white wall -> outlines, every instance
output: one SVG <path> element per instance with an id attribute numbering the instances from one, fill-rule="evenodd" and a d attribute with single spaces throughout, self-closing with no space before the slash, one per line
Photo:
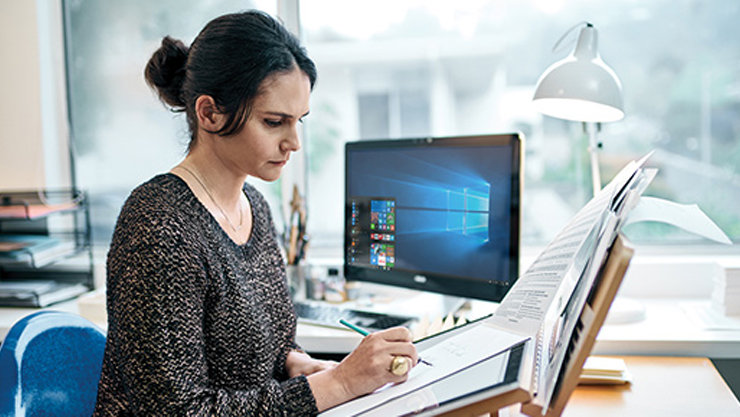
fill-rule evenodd
<path id="1" fill-rule="evenodd" d="M 61 2 L 57 0 L 39 0 L 35 1 L 0 1 L 0 95 L 0 190 L 21 189 L 33 189 L 43 187 L 62 187 L 70 184 L 64 69 L 64 59 Z"/>

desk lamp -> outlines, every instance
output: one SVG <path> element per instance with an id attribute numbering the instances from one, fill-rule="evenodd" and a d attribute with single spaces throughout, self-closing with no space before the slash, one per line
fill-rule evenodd
<path id="1" fill-rule="evenodd" d="M 589 22 L 578 24 L 566 32 L 555 45 L 554 51 L 567 35 L 582 25 L 575 48 L 569 56 L 549 66 L 538 80 L 533 100 L 534 107 L 540 112 L 551 117 L 582 122 L 589 137 L 589 150 L 594 196 L 601 190 L 601 184 L 597 151 L 599 146 L 595 135 L 601 123 L 621 120 L 624 116 L 622 89 L 621 82 L 615 73 L 601 58 L 598 52 L 598 40 L 596 28 Z M 644 319 L 645 308 L 640 302 L 622 297 L 616 297 L 610 309 L 607 323 L 625 323 L 636 322 Z"/>
<path id="2" fill-rule="evenodd" d="M 624 118 L 622 90 L 620 81 L 614 72 L 601 58 L 597 50 L 598 42 L 597 31 L 591 23 L 583 22 L 567 31 L 555 45 L 554 50 L 569 33 L 582 25 L 575 49 L 570 55 L 548 67 L 538 81 L 533 100 L 534 107 L 540 112 L 551 117 L 582 122 L 589 136 L 589 148 L 594 196 L 601 188 L 601 183 L 598 162 L 596 132 L 602 122 L 616 121 Z"/>

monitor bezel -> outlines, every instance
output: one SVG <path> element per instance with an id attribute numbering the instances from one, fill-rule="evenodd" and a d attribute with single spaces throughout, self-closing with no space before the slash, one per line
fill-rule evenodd
<path id="1" fill-rule="evenodd" d="M 518 277 L 519 271 L 521 216 L 521 202 L 523 179 L 523 135 L 519 133 L 505 133 L 484 135 L 410 138 L 351 141 L 345 144 L 345 190 L 344 237 L 343 252 L 344 276 L 347 281 L 362 281 L 401 287 L 453 296 L 497 302 L 501 301 Z M 387 271 L 379 270 L 374 268 L 350 265 L 348 248 L 351 240 L 350 228 L 348 222 L 351 215 L 351 208 L 349 192 L 349 153 L 355 150 L 389 148 L 432 147 L 479 147 L 482 146 L 510 146 L 512 163 L 510 216 L 509 261 L 510 267 L 507 281 L 485 281 L 475 278 L 437 274 L 430 271 L 415 271 L 398 268 Z"/>

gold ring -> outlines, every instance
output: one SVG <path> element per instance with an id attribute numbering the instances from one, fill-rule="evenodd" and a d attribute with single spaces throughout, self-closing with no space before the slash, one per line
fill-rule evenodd
<path id="1" fill-rule="evenodd" d="M 409 371 L 410 365 L 410 359 L 405 356 L 393 356 L 390 367 L 390 372 L 397 376 L 401 376 L 405 375 Z"/>

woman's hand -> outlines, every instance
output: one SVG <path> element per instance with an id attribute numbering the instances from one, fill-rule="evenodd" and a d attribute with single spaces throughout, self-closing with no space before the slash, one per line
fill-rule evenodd
<path id="1" fill-rule="evenodd" d="M 411 343 L 412 335 L 408 329 L 400 327 L 372 333 L 364 338 L 356 349 L 347 356 L 338 366 L 334 373 L 343 383 L 347 391 L 353 398 L 370 392 L 390 382 L 395 383 L 402 382 L 407 379 L 407 374 L 397 376 L 390 372 L 390 367 L 394 356 L 405 356 L 411 359 L 412 366 L 416 364 L 418 358 L 415 346 Z"/>
<path id="2" fill-rule="evenodd" d="M 369 393 L 388 383 L 397 383 L 405 381 L 409 375 L 395 375 L 389 370 L 394 356 L 404 356 L 410 358 L 412 366 L 416 365 L 418 358 L 415 347 L 412 343 L 412 335 L 408 329 L 401 327 L 397 327 L 372 333 L 364 338 L 354 351 L 342 360 L 338 365 L 323 372 L 314 374 L 309 377 L 309 382 L 320 411 L 364 394 Z"/>
<path id="3" fill-rule="evenodd" d="M 312 358 L 307 354 L 299 351 L 291 350 L 287 356 L 285 365 L 289 376 L 292 378 L 301 375 L 306 375 L 306 376 L 335 367 L 338 363 L 334 361 L 320 360 Z"/>

